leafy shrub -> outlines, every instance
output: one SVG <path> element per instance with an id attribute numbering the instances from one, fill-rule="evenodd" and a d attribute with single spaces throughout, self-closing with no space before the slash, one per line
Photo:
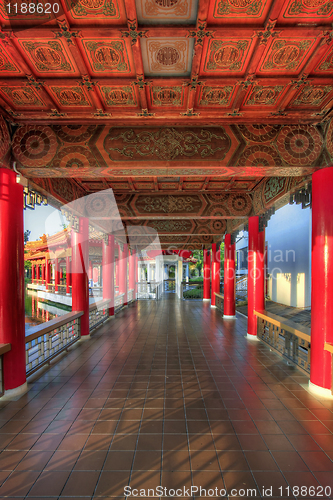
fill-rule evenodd
<path id="1" fill-rule="evenodd" d="M 185 291 L 183 294 L 184 298 L 187 299 L 201 299 L 202 297 L 202 288 L 198 288 L 197 286 L 197 288 L 190 290 Z"/>

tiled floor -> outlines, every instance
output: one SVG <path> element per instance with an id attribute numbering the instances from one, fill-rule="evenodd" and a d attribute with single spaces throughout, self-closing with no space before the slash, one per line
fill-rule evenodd
<path id="1" fill-rule="evenodd" d="M 333 401 L 313 397 L 301 385 L 307 383 L 307 377 L 287 364 L 262 343 L 245 340 L 246 319 L 223 321 L 218 311 L 206 303 L 178 301 L 174 296 L 169 295 L 159 302 L 143 301 L 129 307 L 97 331 L 92 339 L 77 346 L 32 383 L 30 392 L 16 401 L 2 405 L 0 412 L 0 497 L 21 499 L 124 498 L 125 485 L 145 490 L 139 498 L 148 498 L 148 488 L 153 489 L 160 485 L 168 489 L 185 488 L 178 498 L 187 498 L 191 485 L 208 489 L 226 490 L 230 498 L 250 498 L 252 489 L 252 497 L 303 498 L 327 498 L 333 495 L 321 487 L 333 487 Z M 219 492 L 212 497 L 219 498 L 224 494 Z"/>

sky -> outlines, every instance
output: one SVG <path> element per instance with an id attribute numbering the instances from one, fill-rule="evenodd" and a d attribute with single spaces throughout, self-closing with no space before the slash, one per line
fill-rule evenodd
<path id="1" fill-rule="evenodd" d="M 50 206 L 41 205 L 41 206 L 36 205 L 34 210 L 28 209 L 24 210 L 24 230 L 30 229 L 31 233 L 29 237 L 29 241 L 35 241 L 39 239 L 43 234 L 47 234 L 52 235 L 58 232 L 63 229 L 61 222 L 61 212 Z"/>

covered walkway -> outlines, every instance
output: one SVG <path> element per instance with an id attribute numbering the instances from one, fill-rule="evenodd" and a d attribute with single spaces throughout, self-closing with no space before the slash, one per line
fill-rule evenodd
<path id="1" fill-rule="evenodd" d="M 98 329 L 90 340 L 76 344 L 63 359 L 30 382 L 31 390 L 16 401 L 1 402 L 0 421 L 0 476 L 1 480 L 0 497 L 17 498 L 124 498 L 124 486 L 148 490 L 161 485 L 165 488 L 186 488 L 180 498 L 186 497 L 190 485 L 227 491 L 230 496 L 247 498 L 251 496 L 242 492 L 254 488 L 257 497 L 311 498 L 326 498 L 331 496 L 327 488 L 326 493 L 319 486 L 333 488 L 333 401 L 312 396 L 305 388 L 307 377 L 273 353 L 262 343 L 246 339 L 246 319 L 238 315 L 236 320 L 223 320 L 219 311 L 206 303 L 181 301 L 170 295 L 159 301 L 144 301 L 134 303 Z M 307 488 L 307 495 L 297 494 L 296 486 Z M 263 488 L 273 488 L 272 493 L 263 495 Z"/>

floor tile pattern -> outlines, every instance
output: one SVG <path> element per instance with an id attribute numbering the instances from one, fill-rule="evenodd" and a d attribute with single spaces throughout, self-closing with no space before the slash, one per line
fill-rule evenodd
<path id="1" fill-rule="evenodd" d="M 180 301 L 170 294 L 159 301 L 141 301 L 125 309 L 96 331 L 92 339 L 77 345 L 57 363 L 29 381 L 30 391 L 16 401 L 0 402 L 0 498 L 15 499 L 83 499 L 124 498 L 124 486 L 148 491 L 161 486 L 168 489 L 183 489 L 178 499 L 189 498 L 188 489 L 191 485 L 212 490 L 225 491 L 230 498 L 247 498 L 251 495 L 260 498 L 331 498 L 333 489 L 333 400 L 316 398 L 306 390 L 307 377 L 273 353 L 265 344 L 246 340 L 246 319 L 240 316 L 235 320 L 223 321 L 219 311 L 200 301 Z M 194 490 L 191 498 L 199 497 L 199 493 Z"/>

